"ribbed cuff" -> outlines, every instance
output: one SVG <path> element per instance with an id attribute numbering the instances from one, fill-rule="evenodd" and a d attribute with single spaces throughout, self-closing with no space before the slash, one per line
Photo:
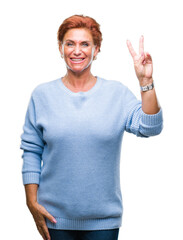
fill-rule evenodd
<path id="1" fill-rule="evenodd" d="M 144 125 L 153 126 L 161 124 L 163 121 L 163 119 L 162 108 L 160 108 L 159 112 L 155 114 L 147 114 L 142 111 L 141 123 Z"/>
<path id="2" fill-rule="evenodd" d="M 102 230 L 120 228 L 122 225 L 122 216 L 117 216 L 119 217 L 113 217 L 97 219 L 68 219 L 60 217 L 55 217 L 57 223 L 54 223 L 50 222 L 46 217 L 46 223 L 48 228 L 56 229 L 71 230 Z"/>
<path id="3" fill-rule="evenodd" d="M 27 173 L 23 173 L 22 176 L 23 183 L 24 185 L 27 184 L 32 184 L 30 183 L 35 184 L 39 184 L 40 176 L 40 174 L 39 173 L 31 172 L 25 172 Z"/>

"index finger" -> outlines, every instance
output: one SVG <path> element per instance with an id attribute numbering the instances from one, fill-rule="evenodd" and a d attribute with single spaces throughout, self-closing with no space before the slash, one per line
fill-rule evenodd
<path id="1" fill-rule="evenodd" d="M 127 42 L 127 45 L 130 53 L 133 58 L 137 55 L 132 46 L 131 42 L 129 40 L 125 41 Z"/>

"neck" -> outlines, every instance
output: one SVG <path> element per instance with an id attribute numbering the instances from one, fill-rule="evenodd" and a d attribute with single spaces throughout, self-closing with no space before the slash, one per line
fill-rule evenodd
<path id="1" fill-rule="evenodd" d="M 90 85 L 94 82 L 95 78 L 91 73 L 90 71 L 84 71 L 81 73 L 76 73 L 68 69 L 67 74 L 63 77 L 63 81 L 68 85 L 75 89 L 83 89 Z"/>

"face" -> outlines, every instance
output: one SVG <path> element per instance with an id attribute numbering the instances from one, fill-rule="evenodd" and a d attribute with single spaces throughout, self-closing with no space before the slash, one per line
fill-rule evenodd
<path id="1" fill-rule="evenodd" d="M 63 56 L 65 61 L 68 68 L 74 72 L 81 72 L 85 69 L 89 68 L 94 56 L 96 56 L 98 52 L 98 47 L 94 45 L 93 39 L 91 34 L 89 30 L 82 28 L 75 28 L 67 31 L 63 39 L 63 43 L 60 47 L 60 51 Z"/>

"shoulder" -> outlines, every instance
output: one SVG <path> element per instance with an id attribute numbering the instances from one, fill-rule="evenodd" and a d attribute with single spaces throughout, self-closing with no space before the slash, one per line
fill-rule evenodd
<path id="1" fill-rule="evenodd" d="M 32 96 L 35 97 L 45 95 L 48 93 L 50 93 L 53 88 L 55 88 L 55 84 L 58 79 L 56 79 L 49 81 L 40 83 L 35 87 L 34 88 L 32 92 Z"/>
<path id="2" fill-rule="evenodd" d="M 117 80 L 111 79 L 101 78 L 103 82 L 103 87 L 105 88 L 109 88 L 107 89 L 112 90 L 121 91 L 119 92 L 123 91 L 123 92 L 127 90 L 128 88 L 126 85 L 121 82 Z"/>
<path id="3" fill-rule="evenodd" d="M 124 84 L 120 81 L 114 80 L 115 79 L 110 80 L 108 79 L 102 78 L 103 82 L 103 88 L 104 92 L 107 92 L 107 94 L 112 94 L 113 96 L 121 98 L 125 101 L 130 101 L 132 99 L 136 99 L 136 97 L 134 93 L 129 89 L 129 87 Z"/>

